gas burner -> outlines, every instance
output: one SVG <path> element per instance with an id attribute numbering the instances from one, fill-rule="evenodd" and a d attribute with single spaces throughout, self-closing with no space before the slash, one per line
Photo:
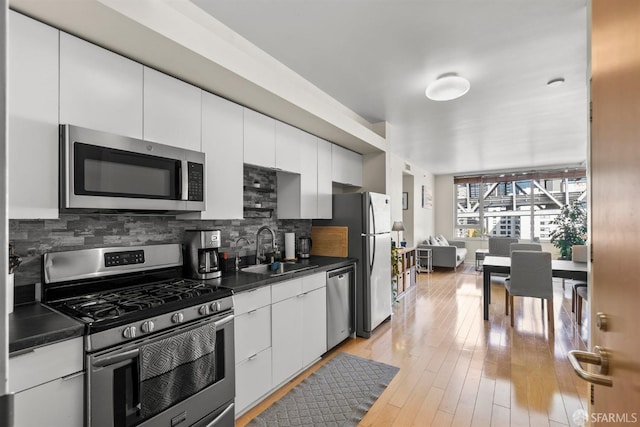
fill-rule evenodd
<path id="1" fill-rule="evenodd" d="M 179 278 L 154 283 L 121 289 L 81 296 L 70 299 L 63 303 L 61 307 L 76 313 L 85 320 L 96 321 L 115 318 L 129 313 L 152 308 L 178 301 L 185 300 L 214 292 L 215 288 L 197 281 Z"/>

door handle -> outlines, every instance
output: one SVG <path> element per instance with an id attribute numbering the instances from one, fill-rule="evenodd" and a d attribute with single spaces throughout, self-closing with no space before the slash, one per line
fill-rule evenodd
<path id="1" fill-rule="evenodd" d="M 594 346 L 594 352 L 588 352 L 576 350 L 569 351 L 568 358 L 574 370 L 579 377 L 591 383 L 608 387 L 612 387 L 612 382 L 611 378 L 607 376 L 609 372 L 609 352 L 600 346 Z M 600 373 L 593 373 L 589 372 L 583 368 L 580 362 L 596 365 L 600 366 Z"/>

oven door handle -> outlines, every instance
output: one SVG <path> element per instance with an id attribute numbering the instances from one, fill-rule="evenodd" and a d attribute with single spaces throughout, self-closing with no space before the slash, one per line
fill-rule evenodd
<path id="1" fill-rule="evenodd" d="M 139 356 L 139 349 L 134 349 L 128 351 L 111 356 L 105 357 L 101 359 L 98 359 L 92 362 L 92 365 L 96 367 L 104 367 L 116 364 L 117 363 L 133 359 Z"/>
<path id="2" fill-rule="evenodd" d="M 232 314 L 229 315 L 221 319 L 214 322 L 216 329 L 218 329 L 223 326 L 230 322 L 234 319 L 234 315 Z"/>

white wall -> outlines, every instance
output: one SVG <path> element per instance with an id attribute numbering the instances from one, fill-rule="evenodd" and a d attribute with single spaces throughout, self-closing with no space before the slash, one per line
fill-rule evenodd
<path id="1" fill-rule="evenodd" d="M 407 242 L 408 246 L 414 246 L 421 242 L 434 233 L 434 209 L 437 204 L 435 200 L 434 181 L 434 176 L 427 171 L 417 167 L 395 155 L 391 154 L 389 179 L 390 183 L 390 189 L 386 194 L 390 194 L 392 207 L 391 212 L 392 221 L 403 221 L 406 229 L 402 234 Z M 402 192 L 409 193 L 408 211 L 402 211 Z M 425 186 L 425 207 L 422 206 L 422 186 Z M 392 232 L 392 237 L 394 241 L 398 238 L 396 232 Z M 432 206 L 429 205 L 429 195 L 432 195 Z"/>

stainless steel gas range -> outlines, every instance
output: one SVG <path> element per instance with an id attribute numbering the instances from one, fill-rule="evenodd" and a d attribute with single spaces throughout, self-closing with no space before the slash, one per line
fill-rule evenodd
<path id="1" fill-rule="evenodd" d="M 182 277 L 182 250 L 179 244 L 108 248 L 48 253 L 43 256 L 43 278 L 42 301 L 85 324 L 85 366 L 87 373 L 85 400 L 85 424 L 92 427 L 162 426 L 173 427 L 200 426 L 233 426 L 235 385 L 234 358 L 234 323 L 232 291 L 216 286 Z"/>

